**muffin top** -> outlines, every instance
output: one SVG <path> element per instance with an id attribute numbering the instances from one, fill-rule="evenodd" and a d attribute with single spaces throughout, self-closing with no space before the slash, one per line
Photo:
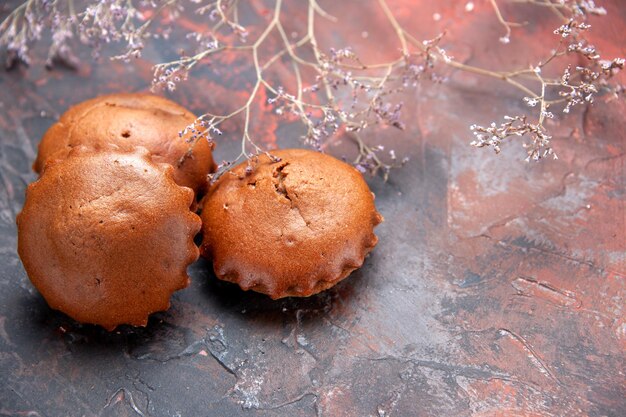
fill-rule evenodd
<path id="1" fill-rule="evenodd" d="M 195 196 L 191 189 L 177 185 L 172 176 L 173 167 L 166 164 L 158 165 L 151 161 L 147 150 L 139 148 L 131 152 L 118 151 L 94 152 L 85 148 L 75 148 L 65 159 L 49 163 L 40 179 L 28 186 L 24 208 L 17 218 L 18 234 L 18 251 L 30 279 L 52 308 L 62 311 L 78 321 L 100 325 L 111 331 L 119 324 L 145 325 L 149 314 L 167 309 L 171 293 L 187 286 L 190 281 L 185 268 L 199 257 L 193 239 L 201 227 L 200 218 L 188 209 Z"/>
<path id="2" fill-rule="evenodd" d="M 330 156 L 309 150 L 291 149 L 272 152 L 281 161 L 275 162 L 263 154 L 251 172 L 246 171 L 247 163 L 242 164 L 225 174 L 212 186 L 204 200 L 204 207 L 201 215 L 203 222 L 203 240 L 200 253 L 213 261 L 216 274 L 219 278 L 239 284 L 244 289 L 250 289 L 267 294 L 274 299 L 289 296 L 309 296 L 332 286 L 362 265 L 365 255 L 378 243 L 372 229 L 383 220 L 375 208 L 373 195 L 359 172 L 353 167 Z"/>
<path id="3" fill-rule="evenodd" d="M 120 93 L 97 97 L 75 105 L 65 112 L 58 121 L 46 133 L 40 143 L 38 155 L 33 167 L 36 172 L 41 173 L 47 160 L 65 158 L 73 147 L 82 145 L 95 149 L 101 149 L 113 143 L 124 150 L 131 150 L 136 146 L 142 146 L 149 150 L 155 162 L 171 164 L 175 169 L 173 175 L 176 182 L 180 185 L 190 187 L 196 192 L 205 192 L 207 185 L 207 174 L 215 169 L 211 151 L 211 145 L 204 139 L 200 139 L 193 147 L 190 155 L 186 155 L 190 148 L 190 144 L 178 134 L 197 118 L 183 107 L 169 100 L 155 95 L 140 93 Z"/>

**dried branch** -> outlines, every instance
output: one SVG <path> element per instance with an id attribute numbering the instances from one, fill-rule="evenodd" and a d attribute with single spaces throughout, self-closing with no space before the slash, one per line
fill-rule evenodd
<path id="1" fill-rule="evenodd" d="M 215 178 L 240 161 L 247 160 L 252 168 L 259 154 L 266 151 L 255 140 L 250 129 L 253 104 L 260 98 L 260 91 L 271 96 L 268 100 L 277 115 L 299 121 L 304 129 L 303 142 L 321 151 L 334 135 L 347 135 L 356 142 L 358 153 L 353 162 L 360 171 L 373 173 L 382 172 L 386 178 L 392 168 L 402 166 L 407 159 L 398 159 L 393 149 L 385 150 L 384 145 L 369 145 L 360 134 L 373 127 L 387 126 L 403 130 L 401 93 L 425 80 L 437 83 L 446 80 L 436 70 L 447 67 L 504 82 L 521 92 L 524 103 L 539 110 L 533 123 L 526 115 L 506 116 L 504 123 L 472 126 L 475 137 L 472 146 L 490 147 L 499 153 L 504 142 L 513 137 L 526 137 L 526 160 L 538 160 L 549 155 L 556 157 L 544 121 L 554 117 L 551 108 L 559 105 L 566 114 L 576 105 L 592 102 L 595 95 L 604 92 L 619 94 L 625 89 L 610 84 L 611 78 L 624 67 L 624 59 L 605 60 L 583 36 L 589 28 L 588 15 L 606 15 L 606 10 L 589 0 L 489 0 L 495 17 L 505 30 L 500 42 L 509 43 L 515 29 L 529 22 L 517 23 L 505 19 L 501 7 L 504 1 L 550 9 L 562 24 L 555 31 L 556 45 L 544 59 L 526 68 L 499 70 L 469 65 L 454 59 L 442 46 L 445 33 L 430 40 L 419 40 L 400 24 L 386 0 L 378 0 L 378 6 L 397 37 L 399 54 L 386 62 L 364 63 L 350 47 L 323 49 L 319 43 L 315 19 L 338 20 L 321 8 L 316 0 L 290 4 L 304 6 L 305 34 L 298 40 L 290 39 L 281 19 L 285 20 L 283 0 L 274 0 L 271 15 L 255 39 L 250 42 L 250 31 L 240 23 L 240 0 L 95 0 L 83 2 L 84 8 L 76 8 L 72 0 L 26 0 L 0 24 L 0 45 L 7 48 L 9 64 L 29 63 L 29 46 L 42 38 L 42 30 L 48 26 L 52 31 L 52 40 L 47 62 L 50 67 L 56 62 L 76 63 L 69 44 L 77 40 L 89 45 L 95 58 L 99 56 L 102 45 L 114 42 L 125 43 L 125 52 L 112 58 L 128 61 L 141 55 L 145 42 L 157 35 L 154 24 L 165 15 L 172 23 L 186 7 L 209 22 L 206 31 L 188 33 L 186 38 L 196 46 L 190 54 L 154 66 L 153 89 L 176 89 L 177 84 L 189 78 L 195 68 L 212 61 L 220 54 L 236 51 L 247 54 L 255 78 L 245 103 L 229 113 L 206 112 L 180 134 L 189 138 L 191 150 L 200 139 L 212 141 L 221 134 L 220 125 L 228 120 L 241 119 L 243 128 L 239 155 L 220 164 Z M 565 56 L 582 57 L 587 65 L 561 67 L 562 77 L 554 79 L 543 76 L 546 66 L 555 66 Z M 276 82 L 276 67 L 284 63 L 295 81 L 290 87 Z M 263 63 L 260 56 L 271 40 L 280 44 L 278 51 Z"/>

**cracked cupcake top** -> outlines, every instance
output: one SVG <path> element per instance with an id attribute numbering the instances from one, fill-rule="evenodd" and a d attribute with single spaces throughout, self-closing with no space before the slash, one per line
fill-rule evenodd
<path id="1" fill-rule="evenodd" d="M 41 173 L 47 160 L 65 158 L 73 147 L 82 145 L 96 150 L 106 148 L 112 144 L 124 150 L 131 150 L 136 146 L 142 146 L 149 150 L 154 161 L 158 163 L 168 163 L 174 167 L 173 177 L 178 184 L 192 188 L 196 192 L 203 193 L 207 186 L 207 174 L 215 169 L 210 146 L 206 140 L 200 139 L 194 146 L 189 156 L 190 144 L 183 138 L 179 137 L 179 132 L 192 123 L 197 118 L 183 107 L 169 100 L 155 95 L 139 93 L 120 93 L 97 97 L 75 105 L 65 112 L 58 121 L 46 133 L 40 143 L 38 155 L 33 167 L 36 172 Z"/>
<path id="2" fill-rule="evenodd" d="M 216 275 L 221 279 L 237 283 L 245 290 L 249 289 L 267 294 L 274 299 L 289 296 L 309 296 L 332 286 L 361 266 L 365 257 L 378 242 L 372 229 L 383 220 L 376 210 L 373 196 L 361 175 L 356 169 L 330 156 L 307 150 L 292 149 L 272 152 L 281 161 L 275 162 L 262 155 L 252 174 L 246 175 L 246 162 L 223 175 L 211 188 L 205 198 L 202 215 L 203 231 L 202 255 L 213 260 Z"/>
<path id="3" fill-rule="evenodd" d="M 189 282 L 186 267 L 198 258 L 198 250 L 193 241 L 201 226 L 199 217 L 189 210 L 194 197 L 191 189 L 177 185 L 172 178 L 173 167 L 166 164 L 157 165 L 151 161 L 147 150 L 139 148 L 132 152 L 93 152 L 77 147 L 63 160 L 48 164 L 41 178 L 28 186 L 24 208 L 17 218 L 18 232 L 18 252 L 30 279 L 52 308 L 62 311 L 77 321 L 101 325 L 110 331 L 120 324 L 145 325 L 149 314 L 167 309 L 171 293 L 187 286 Z"/>

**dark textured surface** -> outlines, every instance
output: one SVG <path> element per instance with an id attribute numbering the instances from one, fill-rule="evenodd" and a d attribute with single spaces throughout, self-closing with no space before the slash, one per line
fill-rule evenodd
<path id="1" fill-rule="evenodd" d="M 36 178 L 30 169 L 41 135 L 69 105 L 102 93 L 145 90 L 150 79 L 149 65 L 94 64 L 87 59 L 77 73 L 61 69 L 48 73 L 40 66 L 0 74 L 0 415 L 289 416 L 412 416 L 416 415 L 619 416 L 626 415 L 626 282 L 626 139 L 623 120 L 626 108 L 622 102 L 597 101 L 592 107 L 572 113 L 563 125 L 551 124 L 560 161 L 525 165 L 519 142 L 508 145 L 499 157 L 468 147 L 470 122 L 487 123 L 504 113 L 515 114 L 523 110 L 516 92 L 497 82 L 457 72 L 442 86 L 423 85 L 404 100 L 410 124 L 404 133 L 384 131 L 379 140 L 412 159 L 385 184 L 376 178 L 370 181 L 379 209 L 387 221 L 377 228 L 380 242 L 363 267 L 335 288 L 310 298 L 273 301 L 263 295 L 241 292 L 236 286 L 216 281 L 208 263 L 200 261 L 191 267 L 192 286 L 174 295 L 170 311 L 154 315 L 147 328 L 125 328 L 110 334 L 98 328 L 78 325 L 65 316 L 50 310 L 29 282 L 16 253 L 15 215 L 22 207 L 26 184 Z M 465 15 L 462 2 L 395 2 L 394 10 L 419 37 L 428 38 L 447 26 L 454 56 L 481 65 L 502 66 L 501 53 L 513 54 L 518 66 L 526 66 L 545 45 L 522 38 L 507 46 L 495 43 L 502 29 L 487 6 Z M 200 75 L 171 96 L 198 114 L 207 109 L 228 110 L 226 96 L 237 99 L 237 71 L 222 74 L 224 86 Z M 616 2 L 608 4 L 610 17 L 597 26 L 599 47 L 609 55 L 625 55 L 624 13 Z M 292 126 L 278 126 L 273 118 L 254 119 L 254 129 L 270 143 L 295 144 Z M 326 6 L 333 14 L 353 16 L 373 34 L 379 13 L 348 1 Z M 234 126 L 217 146 L 217 159 L 234 155 L 239 133 Z M 379 30 L 390 48 L 370 48 L 372 56 L 397 47 L 390 30 Z M 552 43 L 554 20 L 532 33 Z M 148 59 L 162 59 L 154 49 L 149 49 Z M 438 24 L 431 19 L 434 12 L 442 13 Z"/>

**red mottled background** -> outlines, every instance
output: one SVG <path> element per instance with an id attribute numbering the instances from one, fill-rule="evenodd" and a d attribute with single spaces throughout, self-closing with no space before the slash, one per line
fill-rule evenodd
<path id="1" fill-rule="evenodd" d="M 152 63 L 171 58 L 185 43 L 184 36 L 174 34 L 168 45 L 156 40 L 134 65 L 90 60 L 86 49 L 77 72 L 61 68 L 46 72 L 41 64 L 0 74 L 0 415 L 287 416 L 626 416 L 626 145 L 624 101 L 599 98 L 593 105 L 577 109 L 561 121 L 548 123 L 559 160 L 527 165 L 520 141 L 506 144 L 500 156 L 470 147 L 470 123 L 484 124 L 527 111 L 517 90 L 496 80 L 438 67 L 437 73 L 448 78 L 442 85 L 426 81 L 402 96 L 406 130 L 383 129 L 367 134 L 364 139 L 411 158 L 404 168 L 393 172 L 387 184 L 375 177 L 369 180 L 385 222 L 376 230 L 381 242 L 361 270 L 336 287 L 312 298 L 275 301 L 216 280 L 208 262 L 200 261 L 191 267 L 192 286 L 174 295 L 170 311 L 154 315 L 146 329 L 123 328 L 113 333 L 76 323 L 49 308 L 29 282 L 16 253 L 15 215 L 22 208 L 25 186 L 36 178 L 30 169 L 41 135 L 69 105 L 102 93 L 148 90 Z M 459 61 L 494 69 L 526 68 L 546 55 L 556 40 L 552 32 L 559 23 L 543 9 L 503 3 L 502 10 L 512 20 L 534 22 L 514 31 L 510 45 L 497 42 L 504 32 L 487 0 L 467 12 L 464 1 L 388 0 L 395 15 L 418 39 L 429 39 L 446 30 L 442 46 Z M 319 22 L 321 48 L 352 46 L 365 63 L 397 57 L 399 45 L 376 0 L 320 1 L 340 22 Z M 254 79 L 248 54 L 229 54 L 214 60 L 168 96 L 197 112 L 225 113 L 243 104 Z M 621 1 L 601 1 L 609 16 L 591 19 L 593 41 L 605 57 L 626 56 L 625 9 Z M 253 105 L 252 135 L 267 146 L 298 146 L 299 125 L 272 115 L 263 90 Z M 237 156 L 242 119 L 226 123 L 215 152 L 219 160 Z M 302 35 L 305 25 L 300 2 L 286 0 L 284 24 L 288 32 Z M 275 85 L 293 86 L 288 65 L 279 62 L 267 75 Z M 339 137 L 325 149 L 338 157 L 356 152 L 350 140 Z M 249 1 L 249 15 L 270 19 L 272 2 Z M 184 31 L 196 30 L 202 22 L 183 14 Z M 0 4 L 0 19 L 17 3 Z M 278 40 L 269 38 L 266 60 Z"/>

